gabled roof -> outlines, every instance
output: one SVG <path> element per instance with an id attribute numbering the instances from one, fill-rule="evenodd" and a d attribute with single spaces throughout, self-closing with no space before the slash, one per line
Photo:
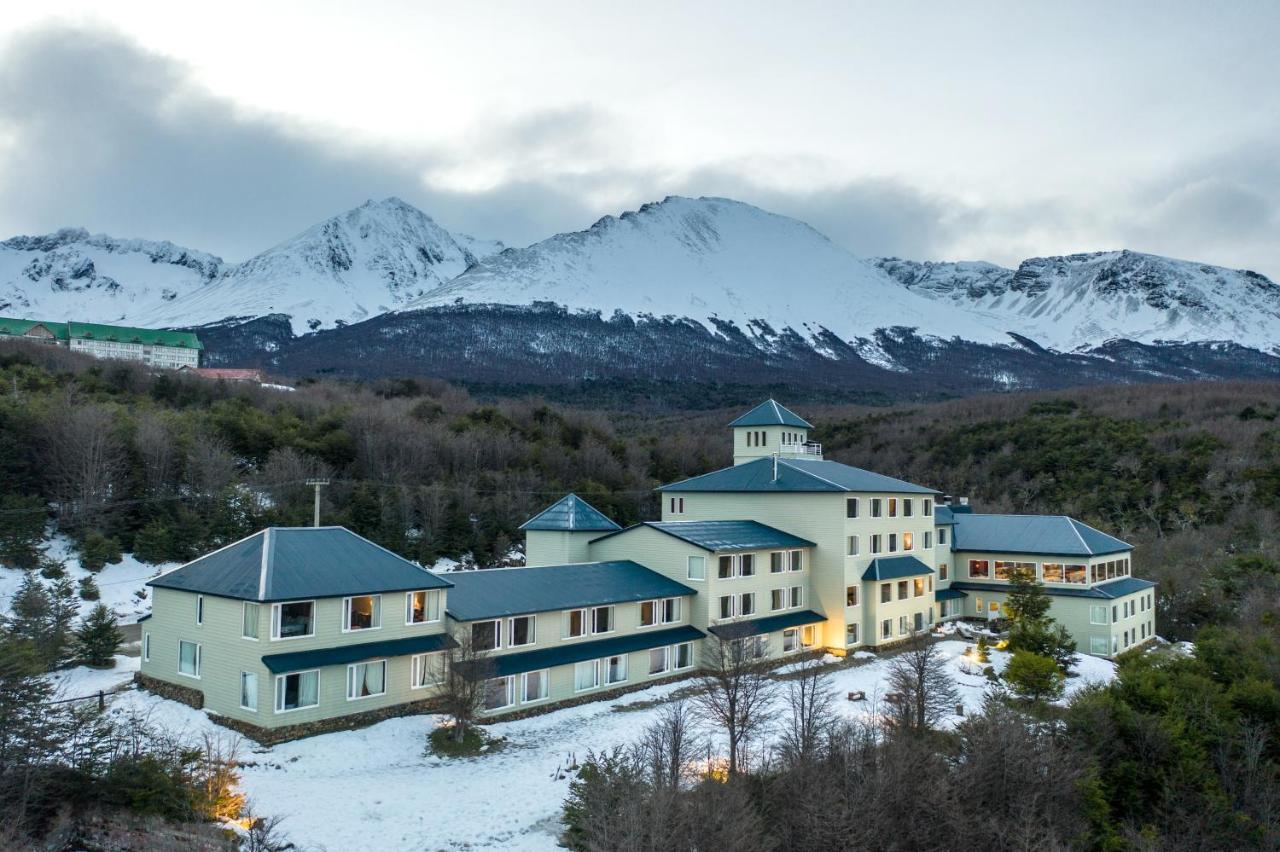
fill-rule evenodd
<path id="1" fill-rule="evenodd" d="M 1051 596 L 1078 597 L 1101 599 L 1114 599 L 1156 587 L 1154 582 L 1131 577 L 1127 577 L 1092 586 L 1065 587 L 1045 584 L 1045 592 Z M 958 581 L 951 584 L 951 588 L 977 592 L 996 593 L 1006 593 L 1011 589 L 1007 583 L 1000 583 L 965 581 Z"/>
<path id="2" fill-rule="evenodd" d="M 1131 545 L 1072 518 L 1059 515 L 1013 515 L 956 513 L 953 526 L 952 551 L 1088 556 L 1104 555 L 1132 550 Z"/>
<path id="3" fill-rule="evenodd" d="M 655 631 L 647 630 L 603 640 L 566 642 L 561 645 L 524 652 L 492 655 L 479 662 L 478 666 L 485 677 L 501 677 L 568 664 L 694 641 L 704 637 L 703 632 L 689 624 L 678 627 Z"/>
<path id="4" fill-rule="evenodd" d="M 467 621 L 696 594 L 694 590 L 630 560 L 464 571 L 448 574 L 453 587 L 448 593 L 446 610 L 457 621 Z"/>
<path id="5" fill-rule="evenodd" d="M 924 575 L 933 573 L 933 569 L 914 556 L 904 556 L 880 557 L 873 559 L 862 575 L 862 580 L 891 580 Z"/>
<path id="6" fill-rule="evenodd" d="M 637 528 L 648 527 L 680 539 L 710 552 L 735 552 L 759 550 L 815 547 L 813 542 L 755 521 L 745 520 L 712 520 L 707 521 L 646 522 L 596 538 L 593 542 L 625 533 Z"/>
<path id="7" fill-rule="evenodd" d="M 423 568 L 342 527 L 269 527 L 148 582 L 151 586 L 251 601 L 282 601 L 450 587 L 450 583 Z"/>
<path id="8" fill-rule="evenodd" d="M 570 493 L 537 514 L 521 525 L 520 530 L 581 532 L 599 531 L 603 532 L 620 530 L 620 526 L 574 493 Z"/>
<path id="9" fill-rule="evenodd" d="M 335 646 L 328 648 L 263 655 L 261 660 L 267 668 L 274 673 L 290 672 L 327 666 L 342 665 L 370 659 L 441 651 L 458 646 L 458 642 L 446 633 L 433 633 L 393 640 L 387 640 Z"/>
<path id="10" fill-rule="evenodd" d="M 67 322 L 68 336 L 73 339 L 84 339 L 174 347 L 200 350 L 204 347 L 194 333 L 79 322 Z"/>
<path id="11" fill-rule="evenodd" d="M 729 426 L 736 427 L 781 425 L 800 428 L 813 428 L 811 424 L 801 418 L 793 412 L 778 403 L 774 399 L 769 399 L 732 421 Z"/>
<path id="12" fill-rule="evenodd" d="M 722 639 L 734 639 L 763 634 L 798 626 L 808 625 L 825 621 L 826 617 L 812 610 L 806 610 L 762 617 L 754 619 L 737 620 L 720 623 L 709 627 L 708 631 Z"/>
<path id="13" fill-rule="evenodd" d="M 660 492 L 861 492 L 937 494 L 936 490 L 840 463 L 826 460 L 777 458 L 777 479 L 773 478 L 775 458 L 765 457 L 659 487 Z"/>
<path id="14" fill-rule="evenodd" d="M 55 340 L 67 340 L 67 323 L 63 322 L 9 318 L 0 317 L 0 335 L 24 336 L 37 326 L 41 326 L 49 332 Z"/>

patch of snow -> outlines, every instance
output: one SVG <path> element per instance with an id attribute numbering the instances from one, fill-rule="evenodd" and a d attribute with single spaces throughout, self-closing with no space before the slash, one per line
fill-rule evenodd
<path id="1" fill-rule="evenodd" d="M 79 666 L 50 673 L 46 677 L 55 687 L 55 698 L 72 698 L 92 696 L 100 691 L 111 692 L 131 683 L 134 674 L 140 667 L 140 657 L 117 654 L 114 656 L 115 666 L 109 669 L 98 669 L 85 666 Z"/>

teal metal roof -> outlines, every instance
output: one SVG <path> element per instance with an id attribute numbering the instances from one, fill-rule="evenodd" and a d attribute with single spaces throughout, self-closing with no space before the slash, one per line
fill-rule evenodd
<path id="1" fill-rule="evenodd" d="M 862 576 L 862 580 L 887 580 L 932 574 L 934 570 L 914 556 L 903 555 L 890 557 L 878 557 L 872 561 Z"/>
<path id="2" fill-rule="evenodd" d="M 793 412 L 778 403 L 774 399 L 769 399 L 737 418 L 728 425 L 732 427 L 741 427 L 781 425 L 800 428 L 813 428 L 811 424 L 801 418 Z"/>
<path id="3" fill-rule="evenodd" d="M 630 560 L 464 571 L 448 574 L 453 586 L 448 593 L 446 610 L 454 620 L 466 621 L 697 594 L 694 590 Z"/>
<path id="4" fill-rule="evenodd" d="M 451 583 L 343 527 L 270 527 L 232 544 L 212 552 L 147 583 L 151 586 L 251 601 L 281 601 L 449 587 Z"/>
<path id="5" fill-rule="evenodd" d="M 751 619 L 730 621 L 711 626 L 707 630 L 720 638 L 734 639 L 763 634 L 798 626 L 807 625 L 825 621 L 827 617 L 811 610 L 807 610 Z"/>
<path id="6" fill-rule="evenodd" d="M 620 526 L 574 493 L 570 493 L 528 520 L 519 529 L 524 530 L 578 532 L 598 531 L 602 532 L 619 530 Z"/>
<path id="7" fill-rule="evenodd" d="M 833 461 L 810 459 L 776 459 L 778 476 L 774 477 L 775 458 L 765 457 L 659 487 L 660 492 L 868 492 L 938 494 L 936 490 Z"/>
<path id="8" fill-rule="evenodd" d="M 935 593 L 935 599 L 939 601 L 954 600 L 962 599 L 968 597 L 965 592 L 952 588 L 938 589 Z"/>
<path id="9" fill-rule="evenodd" d="M 644 631 L 599 641 L 566 642 L 558 646 L 519 653 L 490 655 L 481 663 L 486 677 L 506 676 L 569 664 L 693 641 L 703 638 L 705 634 L 693 626 L 687 625 L 658 631 Z"/>
<path id="10" fill-rule="evenodd" d="M 815 546 L 813 542 L 755 521 L 745 520 L 715 520 L 710 521 L 646 522 L 601 537 L 595 541 L 622 534 L 641 527 L 649 527 L 687 542 L 710 552 L 733 552 L 811 547 Z"/>
<path id="11" fill-rule="evenodd" d="M 1132 577 L 1127 577 L 1094 586 L 1066 587 L 1045 585 L 1045 592 L 1052 596 L 1096 598 L 1097 599 L 1113 599 L 1122 597 L 1156 587 L 1154 582 Z M 977 592 L 996 593 L 1007 593 L 1010 589 L 1009 584 L 966 581 L 952 582 L 951 588 Z"/>
<path id="12" fill-rule="evenodd" d="M 938 505 L 934 507 L 934 517 L 936 526 L 949 525 L 955 523 L 952 507 L 944 505 Z"/>
<path id="13" fill-rule="evenodd" d="M 1132 550 L 1131 545 L 1072 518 L 1058 515 L 959 514 L 955 515 L 952 544 L 952 551 L 1089 556 L 1104 555 Z"/>
<path id="14" fill-rule="evenodd" d="M 370 659 L 434 652 L 458 647 L 458 643 L 446 633 L 436 633 L 408 638 L 344 645 L 321 649 L 264 655 L 261 660 L 272 673 L 289 672 L 338 665 L 343 665 Z"/>

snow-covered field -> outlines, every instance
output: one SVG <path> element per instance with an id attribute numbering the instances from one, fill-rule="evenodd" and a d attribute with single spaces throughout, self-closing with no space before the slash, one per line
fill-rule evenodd
<path id="1" fill-rule="evenodd" d="M 107 565 L 96 574 L 82 567 L 69 539 L 61 534 L 53 537 L 47 543 L 46 552 L 51 558 L 64 562 L 73 581 L 78 581 L 82 576 L 93 575 L 100 592 L 100 600 L 117 613 L 121 624 L 135 623 L 139 617 L 151 611 L 150 591 L 144 586 L 147 581 L 177 567 L 178 563 L 151 565 L 137 561 L 131 554 L 124 554 L 121 563 Z M 12 599 L 23 579 L 23 571 L 0 564 L 0 613 L 8 613 Z M 80 600 L 80 615 L 86 615 L 97 602 Z M 147 592 L 145 599 L 136 597 L 138 591 Z M 52 582 L 40 578 L 47 586 Z"/>
<path id="2" fill-rule="evenodd" d="M 527 719 L 489 724 L 490 733 L 508 739 L 504 748 L 482 757 L 449 760 L 425 754 L 426 735 L 439 719 L 430 715 L 389 720 L 361 730 L 328 734 L 263 749 L 246 742 L 241 782 L 256 815 L 283 815 L 285 834 L 305 848 L 331 851 L 477 849 L 555 850 L 559 816 L 571 775 L 560 771 L 574 757 L 631 742 L 656 718 L 664 700 L 687 683 L 675 683 Z M 838 712 L 852 719 L 873 713 L 886 689 L 887 658 L 861 658 L 854 666 L 835 669 L 831 676 Z M 111 698 L 111 713 L 138 712 L 168 730 L 193 736 L 221 730 L 203 713 L 137 690 L 126 690 Z M 937 645 L 948 661 L 967 710 L 979 709 L 987 684 L 978 667 L 962 658 L 966 642 L 945 639 Z M 1114 677 L 1113 663 L 1082 656 L 1067 689 Z M 1008 661 L 1008 654 L 992 651 L 990 664 L 1000 671 Z M 852 691 L 865 691 L 867 700 L 850 703 L 845 696 Z"/>

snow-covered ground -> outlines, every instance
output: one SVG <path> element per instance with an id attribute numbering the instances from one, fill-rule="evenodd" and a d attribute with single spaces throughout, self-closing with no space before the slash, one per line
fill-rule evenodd
<path id="1" fill-rule="evenodd" d="M 115 667 L 108 669 L 99 669 L 83 666 L 55 671 L 45 677 L 54 685 L 55 694 L 56 699 L 68 699 L 94 695 L 100 691 L 111 692 L 129 684 L 140 666 L 140 657 L 115 654 Z"/>
<path id="2" fill-rule="evenodd" d="M 561 771 L 573 758 L 633 741 L 657 716 L 665 699 L 688 683 L 675 683 L 531 718 L 488 725 L 491 734 L 506 738 L 506 747 L 482 757 L 449 760 L 425 754 L 426 735 L 440 718 L 429 715 L 392 719 L 361 730 L 327 734 L 264 749 L 245 743 L 242 785 L 256 814 L 284 816 L 283 831 L 305 848 L 331 850 L 396 850 L 481 849 L 556 850 L 561 809 L 572 774 Z M 851 719 L 874 713 L 885 689 L 888 658 L 861 659 L 857 665 L 832 670 L 831 681 L 838 712 Z M 110 713 L 139 713 L 158 726 L 194 737 L 208 731 L 222 731 L 203 713 L 134 689 L 112 696 Z M 987 683 L 979 668 L 962 657 L 967 642 L 946 639 L 938 644 L 954 674 L 964 706 L 970 711 L 980 708 Z M 1082 656 L 1068 690 L 1114 677 L 1113 663 Z M 1007 662 L 1008 654 L 992 651 L 990 664 L 1000 671 Z M 850 702 L 845 696 L 852 691 L 865 691 L 866 701 Z"/>
<path id="3" fill-rule="evenodd" d="M 63 535 L 55 535 L 47 542 L 46 552 L 50 558 L 64 562 L 72 580 L 78 582 L 82 576 L 93 575 L 100 592 L 100 601 L 116 612 L 121 624 L 131 624 L 151 610 L 150 594 L 145 585 L 147 581 L 179 566 L 177 562 L 151 565 L 140 562 L 130 554 L 124 554 L 121 563 L 107 565 L 100 571 L 95 573 L 82 568 L 69 538 Z M 0 613 L 8 613 L 12 599 L 23 579 L 23 571 L 0 564 Z M 85 616 L 97 602 L 80 600 L 80 613 Z M 146 593 L 145 598 L 136 597 L 139 590 Z M 47 586 L 52 582 L 40 578 Z"/>

